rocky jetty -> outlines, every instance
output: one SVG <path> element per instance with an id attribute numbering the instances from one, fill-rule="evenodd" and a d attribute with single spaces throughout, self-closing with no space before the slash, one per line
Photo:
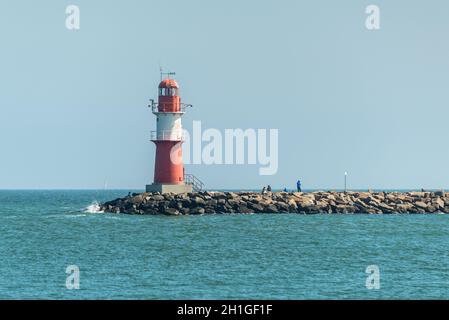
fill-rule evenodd
<path id="1" fill-rule="evenodd" d="M 230 214 L 237 213 L 242 214 L 265 213 L 332 214 L 396 214 L 449 213 L 449 194 L 442 191 L 433 192 L 323 192 L 273 192 L 263 194 L 255 192 L 206 192 L 175 194 L 143 193 L 118 199 L 101 204 L 101 211 L 109 213 L 117 213 L 147 215 L 155 215 L 159 214 L 172 215 Z"/>

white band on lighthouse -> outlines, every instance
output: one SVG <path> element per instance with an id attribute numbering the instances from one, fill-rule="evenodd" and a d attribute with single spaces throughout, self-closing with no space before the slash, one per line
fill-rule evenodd
<path id="1" fill-rule="evenodd" d="M 183 133 L 182 129 L 181 116 L 183 114 L 177 113 L 157 113 L 157 140 L 182 140 Z"/>

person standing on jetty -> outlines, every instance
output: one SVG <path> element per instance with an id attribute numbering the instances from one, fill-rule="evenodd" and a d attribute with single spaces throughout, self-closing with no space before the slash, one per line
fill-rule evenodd
<path id="1" fill-rule="evenodd" d="M 297 188 L 298 193 L 299 192 L 302 192 L 301 187 L 301 182 L 299 179 L 296 184 Z"/>

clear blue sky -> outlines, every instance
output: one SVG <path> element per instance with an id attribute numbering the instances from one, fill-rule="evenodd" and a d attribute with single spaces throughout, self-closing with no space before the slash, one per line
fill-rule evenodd
<path id="1" fill-rule="evenodd" d="M 259 176 L 257 166 L 187 166 L 186 171 L 196 174 L 211 188 L 258 188 L 269 183 L 275 187 L 293 187 L 297 178 L 301 178 L 304 188 L 342 188 L 344 171 L 348 171 L 350 188 L 449 188 L 449 150 L 447 146 L 449 110 L 449 1 L 311 1 L 286 0 L 268 1 L 197 1 L 108 1 L 17 0 L 0 2 L 0 148 L 0 188 L 102 188 L 106 180 L 109 188 L 141 188 L 153 178 L 154 148 L 148 135 L 155 127 L 155 118 L 146 106 L 150 98 L 156 97 L 160 65 L 176 72 L 182 91 L 182 100 L 195 105 L 182 120 L 188 130 L 194 120 L 202 120 L 203 127 L 224 128 L 279 128 L 279 172 L 273 176 Z M 370 4 L 379 5 L 381 12 L 381 30 L 369 32 L 365 27 L 365 7 Z M 70 4 L 79 5 L 81 12 L 81 30 L 72 32 L 65 28 L 65 7 Z"/>

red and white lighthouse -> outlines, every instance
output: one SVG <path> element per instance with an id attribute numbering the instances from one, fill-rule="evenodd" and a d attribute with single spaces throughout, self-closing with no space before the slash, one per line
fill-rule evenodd
<path id="1" fill-rule="evenodd" d="M 182 154 L 183 132 L 181 118 L 185 112 L 186 108 L 191 105 L 182 104 L 179 94 L 179 85 L 174 79 L 170 79 L 170 75 L 174 75 L 174 73 L 166 73 L 168 77 L 160 82 L 159 87 L 159 95 L 157 104 L 152 99 L 150 106 L 157 119 L 156 131 L 151 131 L 151 140 L 156 144 L 156 151 L 154 177 L 154 183 L 146 186 L 146 192 L 177 193 L 192 192 L 193 184 L 184 182 L 184 167 L 182 159 Z"/>

